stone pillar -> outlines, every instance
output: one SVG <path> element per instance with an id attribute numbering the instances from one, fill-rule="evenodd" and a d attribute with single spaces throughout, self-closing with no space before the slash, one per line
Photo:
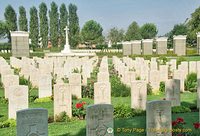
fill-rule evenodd
<path id="1" fill-rule="evenodd" d="M 132 50 L 132 55 L 141 55 L 141 40 L 135 40 L 131 42 Z"/>
<path id="2" fill-rule="evenodd" d="M 131 42 L 130 42 L 126 41 L 128 42 L 123 42 L 123 55 L 131 55 Z"/>
<path id="3" fill-rule="evenodd" d="M 113 105 L 109 104 L 93 104 L 95 105 L 91 105 L 87 106 L 86 113 L 86 136 L 114 136 L 114 129 L 113 112 Z"/>
<path id="4" fill-rule="evenodd" d="M 200 32 L 198 32 L 197 35 L 197 54 L 200 55 Z"/>
<path id="5" fill-rule="evenodd" d="M 153 39 L 143 39 L 142 42 L 142 54 L 145 55 L 152 55 L 153 41 Z"/>
<path id="6" fill-rule="evenodd" d="M 171 106 L 178 106 L 182 105 L 180 103 L 180 80 L 176 79 L 169 79 L 169 80 L 165 82 L 165 94 L 166 100 L 172 101 L 171 102 Z"/>
<path id="7" fill-rule="evenodd" d="M 161 38 L 157 38 L 156 41 L 157 45 L 156 43 L 156 54 L 167 54 L 167 39 L 169 38 L 165 37 L 159 37 Z"/>
<path id="8" fill-rule="evenodd" d="M 11 38 L 12 52 L 12 56 L 19 57 L 25 56 L 29 56 L 29 34 L 28 32 L 20 31 L 12 31 L 10 32 L 11 34 Z"/>
<path id="9" fill-rule="evenodd" d="M 155 101 L 151 101 L 147 102 L 146 107 L 146 122 L 147 136 L 170 136 L 173 134 L 169 131 L 165 132 L 166 131 L 158 131 L 162 129 L 169 130 L 173 129 L 172 128 L 172 124 L 171 109 L 171 102 L 166 100 L 153 100 Z"/>
<path id="10" fill-rule="evenodd" d="M 173 46 L 174 54 L 178 54 L 176 55 L 181 56 L 186 55 L 186 35 L 177 35 L 179 36 L 174 36 L 173 39 Z"/>

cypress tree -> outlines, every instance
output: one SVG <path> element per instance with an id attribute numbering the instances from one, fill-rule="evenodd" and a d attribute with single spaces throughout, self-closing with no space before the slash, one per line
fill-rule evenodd
<path id="1" fill-rule="evenodd" d="M 59 28 L 59 20 L 58 7 L 55 2 L 52 2 L 51 5 L 51 10 L 49 11 L 50 23 L 50 39 L 53 46 L 57 46 L 58 44 Z"/>
<path id="2" fill-rule="evenodd" d="M 19 26 L 19 30 L 22 31 L 28 31 L 28 27 L 26 15 L 26 11 L 24 7 L 22 6 L 20 6 L 19 9 L 19 13 L 20 15 L 18 20 L 19 22 L 18 21 Z"/>
<path id="3" fill-rule="evenodd" d="M 67 32 L 63 29 L 68 25 L 68 14 L 65 4 L 63 3 L 60 7 L 60 31 L 61 45 L 64 46 L 66 42 L 66 36 L 65 32 Z"/>
<path id="4" fill-rule="evenodd" d="M 69 7 L 69 42 L 72 47 L 76 47 L 78 44 L 80 39 L 80 35 L 79 37 L 80 33 L 79 20 L 77 13 L 77 6 L 73 4 L 70 4 Z"/>
<path id="5" fill-rule="evenodd" d="M 38 21 L 38 16 L 36 7 L 32 7 L 30 10 L 30 16 L 29 29 L 30 33 L 29 31 L 29 36 L 33 45 L 36 46 L 38 46 L 39 30 Z"/>
<path id="6" fill-rule="evenodd" d="M 40 36 L 42 39 L 42 43 L 43 47 L 47 47 L 48 43 L 48 24 L 47 11 L 47 7 L 45 3 L 43 1 L 39 6 L 39 11 L 40 25 Z"/>
<path id="7" fill-rule="evenodd" d="M 7 37 L 10 43 L 11 40 L 10 33 L 9 31 L 16 31 L 17 29 L 17 16 L 15 11 L 11 5 L 8 5 L 5 10 L 4 16 L 6 21 L 7 26 L 8 28 Z"/>

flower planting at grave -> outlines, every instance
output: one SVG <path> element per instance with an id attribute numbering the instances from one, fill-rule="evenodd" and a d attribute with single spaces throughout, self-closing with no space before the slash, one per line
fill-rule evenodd
<path id="1" fill-rule="evenodd" d="M 75 103 L 72 104 L 72 114 L 74 117 L 78 117 L 80 119 L 85 119 L 86 113 L 86 106 L 87 106 L 85 102 L 80 102 L 82 101 Z"/>

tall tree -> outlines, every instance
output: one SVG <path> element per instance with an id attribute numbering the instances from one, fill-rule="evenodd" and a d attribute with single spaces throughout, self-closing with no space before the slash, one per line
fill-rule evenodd
<path id="1" fill-rule="evenodd" d="M 103 29 L 100 24 L 93 20 L 89 20 L 91 21 L 86 22 L 83 27 L 81 33 L 82 38 L 84 42 L 89 42 L 91 44 L 102 43 L 104 39 L 103 35 L 102 34 Z"/>
<path id="2" fill-rule="evenodd" d="M 196 9 L 194 13 L 191 14 L 191 20 L 190 20 L 188 25 L 190 26 L 190 30 L 188 35 L 187 40 L 190 44 L 193 44 L 197 42 L 196 33 L 199 32 L 200 32 L 200 7 Z"/>
<path id="3" fill-rule="evenodd" d="M 24 7 L 22 6 L 20 6 L 19 9 L 19 13 L 20 15 L 18 20 L 19 22 L 18 21 L 19 26 L 19 30 L 22 31 L 28 31 L 28 27 L 26 15 L 26 11 Z"/>
<path id="4" fill-rule="evenodd" d="M 150 39 L 154 38 L 157 34 L 158 32 L 157 28 L 154 24 L 150 23 L 147 23 L 143 25 L 140 29 L 141 34 L 143 39 Z"/>
<path id="5" fill-rule="evenodd" d="M 63 29 L 68 25 L 68 14 L 65 4 L 63 3 L 60 7 L 60 31 L 61 45 L 64 46 L 66 42 L 66 36 L 65 32 L 67 32 Z"/>
<path id="6" fill-rule="evenodd" d="M 73 4 L 70 4 L 69 7 L 69 42 L 72 47 L 76 47 L 78 44 L 80 40 L 80 34 L 79 19 L 77 13 L 77 6 Z"/>
<path id="7" fill-rule="evenodd" d="M 131 23 L 128 28 L 126 33 L 125 34 L 124 40 L 126 41 L 135 40 L 140 40 L 142 38 L 140 33 L 140 29 L 137 23 L 137 21 L 136 23 L 135 21 Z"/>
<path id="8" fill-rule="evenodd" d="M 7 24 L 0 20 L 0 39 L 3 38 L 5 38 L 6 34 L 8 31 Z"/>
<path id="9" fill-rule="evenodd" d="M 51 42 L 53 46 L 57 46 L 58 44 L 59 28 L 59 20 L 58 7 L 55 2 L 52 2 L 51 5 L 51 10 L 49 11 L 50 23 L 50 36 Z"/>
<path id="10" fill-rule="evenodd" d="M 30 34 L 29 36 L 33 45 L 35 46 L 39 46 L 38 45 L 39 31 L 38 18 L 37 10 L 36 7 L 32 6 L 34 7 L 30 8 L 30 17 L 29 28 Z"/>
<path id="11" fill-rule="evenodd" d="M 40 25 L 40 36 L 42 39 L 42 43 L 43 47 L 47 47 L 48 43 L 48 24 L 47 11 L 47 7 L 45 3 L 43 1 L 39 6 L 39 11 Z"/>
<path id="12" fill-rule="evenodd" d="M 17 30 L 17 16 L 15 11 L 11 5 L 8 5 L 5 10 L 4 16 L 6 21 L 7 27 L 8 25 L 8 30 L 9 30 L 7 33 L 7 37 L 10 43 L 11 40 L 10 33 L 9 31 L 15 31 Z"/>
<path id="13" fill-rule="evenodd" d="M 122 29 L 118 30 L 116 27 L 112 27 L 114 28 L 111 28 L 109 32 L 108 39 L 111 40 L 112 43 L 116 44 L 118 42 L 122 41 L 124 36 L 124 30 Z"/>

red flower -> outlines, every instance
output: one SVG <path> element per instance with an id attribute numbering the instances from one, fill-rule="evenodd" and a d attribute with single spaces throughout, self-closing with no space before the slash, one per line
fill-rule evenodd
<path id="1" fill-rule="evenodd" d="M 162 99 L 160 100 L 167 100 L 164 98 Z"/>
<path id="2" fill-rule="evenodd" d="M 178 136 L 182 136 L 180 133 Z"/>
<path id="3" fill-rule="evenodd" d="M 151 82 L 148 83 L 151 84 Z"/>
<path id="4" fill-rule="evenodd" d="M 100 64 L 99 61 L 98 64 Z"/>
<path id="5" fill-rule="evenodd" d="M 185 120 L 183 118 L 179 117 L 177 118 L 177 122 L 183 122 Z"/>
<path id="6" fill-rule="evenodd" d="M 193 123 L 195 129 L 198 129 L 200 127 L 200 123 Z"/>
<path id="7" fill-rule="evenodd" d="M 87 104 L 84 102 L 82 102 L 82 104 Z"/>
<path id="8" fill-rule="evenodd" d="M 73 101 L 72 104 L 73 106 Z"/>
<path id="9" fill-rule="evenodd" d="M 172 127 L 174 127 L 174 125 L 178 125 L 178 122 L 176 121 L 172 121 Z"/>
<path id="10" fill-rule="evenodd" d="M 171 74 L 170 78 L 174 77 L 172 76 Z"/>
<path id="11" fill-rule="evenodd" d="M 76 108 L 80 108 L 84 105 L 82 104 L 77 103 Z"/>

